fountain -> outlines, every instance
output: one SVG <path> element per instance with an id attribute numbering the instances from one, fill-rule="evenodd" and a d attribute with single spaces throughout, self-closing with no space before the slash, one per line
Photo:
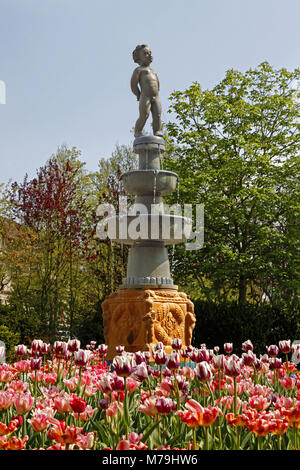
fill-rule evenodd
<path id="1" fill-rule="evenodd" d="M 165 150 L 165 142 L 161 132 L 161 107 L 158 96 L 159 82 L 156 74 L 149 66 L 152 60 L 152 53 L 146 45 L 136 47 L 132 57 L 139 65 L 133 73 L 130 87 L 139 100 L 140 115 L 136 123 L 133 149 L 139 156 L 139 169 L 121 174 L 121 182 L 127 194 L 135 197 L 134 211 L 131 207 L 127 213 L 111 217 L 110 222 L 114 222 L 116 229 L 114 235 L 109 235 L 112 241 L 130 246 L 126 277 L 116 293 L 111 294 L 102 304 L 105 342 L 108 346 L 108 359 L 112 359 L 116 354 L 115 346 L 124 345 L 127 352 L 151 350 L 151 345 L 160 341 L 166 346 L 170 346 L 173 338 L 180 338 L 185 346 L 190 345 L 195 321 L 193 304 L 185 293 L 179 292 L 171 277 L 168 253 L 166 246 L 184 242 L 189 236 L 192 229 L 192 221 L 180 215 L 164 213 L 163 196 L 170 194 L 178 187 L 178 176 L 174 172 L 162 170 L 160 166 L 161 157 Z M 151 110 L 153 120 L 153 135 L 143 135 L 142 131 Z M 139 225 L 140 231 L 136 230 Z"/>

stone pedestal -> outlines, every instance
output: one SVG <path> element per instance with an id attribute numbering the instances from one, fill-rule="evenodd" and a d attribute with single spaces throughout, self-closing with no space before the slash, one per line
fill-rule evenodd
<path id="1" fill-rule="evenodd" d="M 115 348 L 118 345 L 124 345 L 127 352 L 145 351 L 151 351 L 151 345 L 160 341 L 166 346 L 170 346 L 173 338 L 180 338 L 184 346 L 191 345 L 192 333 L 196 321 L 193 304 L 187 295 L 172 289 L 124 289 L 110 295 L 102 304 L 104 332 L 105 341 L 108 346 L 108 352 L 107 359 L 111 360 L 117 354 Z"/>

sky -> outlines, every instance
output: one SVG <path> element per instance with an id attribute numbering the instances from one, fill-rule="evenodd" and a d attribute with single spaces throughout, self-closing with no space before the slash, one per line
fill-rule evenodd
<path id="1" fill-rule="evenodd" d="M 166 122 L 172 118 L 167 112 L 170 94 L 176 90 L 184 90 L 197 80 L 204 89 L 210 89 L 223 79 L 227 70 L 233 68 L 244 72 L 266 60 L 275 68 L 285 67 L 290 70 L 300 67 L 300 0 L 150 0 L 0 0 L 0 182 L 22 181 L 26 172 L 31 179 L 63 143 L 70 148 L 74 146 L 81 151 L 81 160 L 85 162 L 88 171 L 97 171 L 99 158 L 109 157 L 117 144 L 131 145 L 133 140 L 132 130 L 138 115 L 138 104 L 130 89 L 131 74 L 136 66 L 132 59 L 132 52 L 137 44 L 149 44 L 154 58 L 152 66 L 160 78 L 160 98 L 163 110 L 162 119 Z M 149 133 L 151 118 L 144 129 Z"/>

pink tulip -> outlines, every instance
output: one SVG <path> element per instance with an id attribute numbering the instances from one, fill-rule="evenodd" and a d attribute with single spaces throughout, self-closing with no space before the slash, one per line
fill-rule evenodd
<path id="1" fill-rule="evenodd" d="M 56 358 L 65 358 L 67 354 L 68 348 L 67 343 L 66 343 L 62 341 L 55 341 L 53 345 L 53 351 Z"/>
<path id="2" fill-rule="evenodd" d="M 41 369 L 42 362 L 42 358 L 32 358 L 30 362 L 30 366 L 31 370 L 32 370 L 36 371 Z"/>
<path id="3" fill-rule="evenodd" d="M 213 379 L 213 375 L 210 367 L 208 363 L 204 361 L 203 361 L 196 365 L 196 375 L 200 382 L 207 382 Z"/>
<path id="4" fill-rule="evenodd" d="M 141 363 L 135 367 L 133 374 L 133 377 L 140 382 L 142 382 L 148 378 L 148 376 L 149 376 L 147 367 L 145 363 Z"/>
<path id="5" fill-rule="evenodd" d="M 9 409 L 13 404 L 14 402 L 15 397 L 15 393 L 11 390 L 0 390 L 0 411 Z"/>
<path id="6" fill-rule="evenodd" d="M 125 355 L 120 356 L 116 356 L 113 360 L 113 366 L 116 373 L 118 375 L 122 377 L 128 377 L 132 372 L 135 366 L 135 362 L 132 356 L 131 356 L 127 354 Z"/>
<path id="7" fill-rule="evenodd" d="M 18 414 L 23 415 L 25 414 L 32 409 L 34 403 L 34 399 L 31 395 L 30 393 L 20 393 L 18 396 L 17 394 L 14 401 L 14 405 Z"/>
<path id="8" fill-rule="evenodd" d="M 34 356 L 34 357 L 39 355 L 41 351 L 41 349 L 43 345 L 43 341 L 41 340 L 33 340 L 31 344 L 31 355 Z"/>
<path id="9" fill-rule="evenodd" d="M 89 450 L 93 449 L 95 438 L 93 431 L 88 433 L 84 435 L 83 434 L 79 434 L 76 440 L 76 446 L 77 446 L 82 450 Z"/>
<path id="10" fill-rule="evenodd" d="M 155 397 L 150 397 L 145 399 L 141 405 L 139 406 L 138 410 L 148 416 L 156 416 L 158 413 L 158 411 L 156 407 L 156 403 L 157 397 L 153 396 Z"/>
<path id="11" fill-rule="evenodd" d="M 180 364 L 180 360 L 179 353 L 176 351 L 172 351 L 170 355 L 167 356 L 166 367 L 171 370 L 173 370 L 178 369 L 178 368 Z"/>
<path id="12" fill-rule="evenodd" d="M 271 346 L 266 346 L 267 352 L 270 357 L 276 357 L 278 355 L 279 351 L 278 347 L 275 345 L 269 345 Z"/>
<path id="13" fill-rule="evenodd" d="M 159 414 L 166 415 L 173 411 L 175 411 L 177 406 L 175 401 L 172 401 L 174 400 L 162 397 L 156 400 L 155 405 Z"/>
<path id="14" fill-rule="evenodd" d="M 229 359 L 225 361 L 224 365 L 225 373 L 230 376 L 233 377 L 237 377 L 241 372 L 241 361 L 237 356 L 233 355 L 229 357 Z"/>
<path id="15" fill-rule="evenodd" d="M 59 396 L 54 398 L 54 407 L 58 412 L 63 414 L 72 412 L 72 408 L 70 404 L 70 403 L 72 399 L 73 398 L 66 395 L 64 396 Z"/>
<path id="16" fill-rule="evenodd" d="M 180 350 L 182 347 L 182 340 L 179 338 L 176 338 L 172 339 L 171 345 L 174 350 Z"/>
<path id="17" fill-rule="evenodd" d="M 27 347 L 25 345 L 21 344 L 16 346 L 15 347 L 15 352 L 16 356 L 18 356 L 22 357 L 26 356 L 27 352 Z"/>
<path id="18" fill-rule="evenodd" d="M 284 341 L 279 341 L 279 345 L 280 349 L 283 354 L 288 354 L 291 350 L 291 341 L 289 340 L 282 340 Z"/>
<path id="19" fill-rule="evenodd" d="M 104 344 L 101 344 L 99 345 L 97 350 L 101 358 L 102 357 L 106 357 L 108 349 L 108 346 Z"/>
<path id="20" fill-rule="evenodd" d="M 247 353 L 249 351 L 253 351 L 253 345 L 251 341 L 252 340 L 248 340 L 243 343 L 242 344 L 242 350 L 246 352 Z"/>
<path id="21" fill-rule="evenodd" d="M 157 349 L 157 350 L 153 352 L 153 357 L 155 364 L 159 365 L 163 365 L 166 363 L 167 359 L 167 355 L 164 349 Z"/>
<path id="22" fill-rule="evenodd" d="M 80 348 L 80 341 L 76 339 L 70 339 L 69 341 L 68 339 L 67 347 L 68 351 L 72 352 L 72 353 L 79 350 Z"/>
<path id="23" fill-rule="evenodd" d="M 242 356 L 242 360 L 244 365 L 249 366 L 255 363 L 256 357 L 253 353 L 251 349 L 249 349 L 247 353 L 243 353 Z"/>
<path id="24" fill-rule="evenodd" d="M 225 357 L 222 353 L 221 355 L 214 355 L 212 359 L 213 363 L 213 366 L 216 371 L 221 370 L 224 368 Z"/>
<path id="25" fill-rule="evenodd" d="M 224 350 L 226 353 L 227 354 L 231 354 L 233 350 L 233 344 L 231 343 L 225 343 L 224 346 Z"/>
<path id="26" fill-rule="evenodd" d="M 76 366 L 82 367 L 86 367 L 91 358 L 91 352 L 87 350 L 82 350 L 81 348 L 79 351 L 75 351 L 74 354 L 74 361 Z"/>
<path id="27" fill-rule="evenodd" d="M 37 432 L 41 432 L 45 431 L 50 424 L 49 419 L 47 415 L 43 413 L 39 413 L 41 414 L 35 414 L 32 418 L 27 420 L 31 425 L 34 431 Z"/>

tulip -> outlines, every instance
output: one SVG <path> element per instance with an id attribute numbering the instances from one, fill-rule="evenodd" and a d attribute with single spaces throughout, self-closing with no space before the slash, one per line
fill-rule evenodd
<path id="1" fill-rule="evenodd" d="M 225 357 L 222 353 L 221 355 L 214 355 L 212 359 L 213 364 L 214 368 L 216 371 L 221 370 L 224 368 Z"/>
<path id="2" fill-rule="evenodd" d="M 237 377 L 241 372 L 241 362 L 239 358 L 236 356 L 234 355 L 229 358 L 229 359 L 225 361 L 224 365 L 225 373 L 230 376 L 233 377 Z"/>
<path id="3" fill-rule="evenodd" d="M 167 355 L 164 349 L 159 349 L 154 352 L 153 353 L 153 357 L 155 364 L 159 365 L 163 365 L 166 363 L 167 359 Z"/>
<path id="4" fill-rule="evenodd" d="M 193 352 L 193 361 L 197 363 L 203 362 L 204 361 L 208 362 L 210 359 L 210 353 L 208 349 L 203 348 L 201 349 L 195 349 Z"/>
<path id="5" fill-rule="evenodd" d="M 108 346 L 105 344 L 100 344 L 98 347 L 97 351 L 98 351 L 99 356 L 103 358 L 106 357 L 108 349 Z"/>
<path id="6" fill-rule="evenodd" d="M 177 404 L 171 399 L 170 399 L 162 397 L 156 400 L 155 405 L 158 413 L 163 415 L 167 415 L 168 414 L 172 411 L 176 410 Z"/>
<path id="7" fill-rule="evenodd" d="M 175 414 L 179 416 L 182 422 L 186 424 L 190 427 L 209 426 L 213 424 L 218 416 L 222 414 L 221 408 L 217 407 L 204 407 L 194 399 L 190 399 L 184 404 L 188 411 L 184 411 L 178 410 Z"/>
<path id="8" fill-rule="evenodd" d="M 253 365 L 256 359 L 256 357 L 253 353 L 251 349 L 249 349 L 247 353 L 243 353 L 242 356 L 242 360 L 244 365 L 249 366 Z"/>
<path id="9" fill-rule="evenodd" d="M 69 339 L 67 345 L 68 352 L 69 351 L 73 353 L 77 351 L 79 351 L 80 347 L 80 341 L 77 339 Z"/>
<path id="10" fill-rule="evenodd" d="M 248 400 L 250 407 L 255 409 L 259 411 L 265 410 L 270 406 L 271 402 L 268 398 L 261 396 L 253 396 L 248 398 L 250 399 Z"/>
<path id="11" fill-rule="evenodd" d="M 0 390 L 0 411 L 5 410 L 7 410 L 13 405 L 15 397 L 15 393 L 11 390 Z"/>
<path id="12" fill-rule="evenodd" d="M 278 355 L 279 351 L 278 347 L 275 345 L 269 345 L 271 346 L 266 346 L 267 352 L 270 357 L 276 357 Z"/>
<path id="13" fill-rule="evenodd" d="M 133 360 L 131 356 L 127 355 L 123 356 L 116 356 L 113 360 L 113 365 L 114 369 L 119 376 L 124 377 L 128 377 L 132 372 L 135 365 Z"/>
<path id="14" fill-rule="evenodd" d="M 113 389 L 114 378 L 112 375 L 106 374 L 108 375 L 103 375 L 100 379 L 98 385 L 99 385 L 99 389 L 104 393 L 110 393 Z"/>
<path id="15" fill-rule="evenodd" d="M 7 450 L 22 450 L 26 448 L 26 445 L 29 438 L 26 434 L 23 438 L 20 438 L 15 436 L 11 436 L 5 445 L 4 449 Z"/>
<path id="16" fill-rule="evenodd" d="M 32 409 L 34 402 L 34 400 L 30 393 L 21 393 L 15 397 L 14 404 L 15 407 L 18 414 L 23 415 L 25 414 Z"/>
<path id="17" fill-rule="evenodd" d="M 242 350 L 246 352 L 247 353 L 249 351 L 253 351 L 253 345 L 251 341 L 249 340 L 248 340 L 243 343 L 242 344 Z"/>
<path id="18" fill-rule="evenodd" d="M 147 367 L 145 363 L 140 363 L 142 364 L 137 365 L 135 369 L 134 368 L 133 377 L 136 379 L 140 382 L 142 382 L 148 378 L 148 372 Z"/>
<path id="19" fill-rule="evenodd" d="M 50 424 L 49 420 L 47 415 L 43 413 L 39 413 L 41 414 L 35 414 L 32 418 L 27 420 L 31 425 L 34 431 L 37 432 L 42 432 L 46 430 Z"/>
<path id="20" fill-rule="evenodd" d="M 99 406 L 102 410 L 106 410 L 108 408 L 109 404 L 110 403 L 108 399 L 104 398 L 103 398 L 98 401 Z"/>
<path id="21" fill-rule="evenodd" d="M 48 430 L 47 434 L 48 438 L 62 444 L 71 444 L 75 443 L 78 436 L 82 431 L 82 428 L 81 428 L 74 426 L 68 426 L 62 421 L 60 421 L 59 424 L 56 424 Z"/>
<path id="22" fill-rule="evenodd" d="M 182 340 L 179 338 L 174 338 L 173 340 L 172 338 L 171 345 L 174 350 L 180 350 L 182 347 Z"/>
<path id="23" fill-rule="evenodd" d="M 41 369 L 41 366 L 42 358 L 32 358 L 30 361 L 30 366 L 31 370 L 32 370 L 36 371 Z"/>
<path id="24" fill-rule="evenodd" d="M 53 350 L 55 357 L 60 358 L 58 359 L 64 358 L 66 357 L 68 349 L 68 344 L 62 341 L 55 341 L 53 345 Z"/>
<path id="25" fill-rule="evenodd" d="M 171 370 L 177 369 L 179 366 L 180 362 L 179 353 L 176 351 L 172 351 L 170 355 L 167 356 L 166 367 Z"/>
<path id="26" fill-rule="evenodd" d="M 227 354 L 231 354 L 231 353 L 233 350 L 233 344 L 231 343 L 225 343 L 224 346 L 224 350 L 226 353 Z"/>
<path id="27" fill-rule="evenodd" d="M 33 340 L 31 344 L 31 355 L 34 356 L 38 356 L 41 351 L 41 349 L 43 345 L 43 341 L 41 340 Z"/>
<path id="28" fill-rule="evenodd" d="M 155 397 L 149 397 L 148 399 L 147 397 L 139 407 L 138 410 L 139 411 L 147 415 L 148 416 L 156 416 L 158 413 L 158 411 L 156 407 L 156 402 L 157 398 Z"/>
<path id="29" fill-rule="evenodd" d="M 139 351 L 137 351 L 134 355 L 135 363 L 138 365 L 142 363 L 146 363 L 146 358 L 143 352 Z"/>
<path id="30" fill-rule="evenodd" d="M 284 341 L 279 341 L 279 345 L 280 349 L 283 354 L 288 354 L 291 350 L 291 341 L 289 340 L 282 340 Z"/>
<path id="31" fill-rule="evenodd" d="M 21 344 L 16 346 L 15 347 L 15 352 L 16 356 L 18 356 L 22 357 L 26 356 L 27 352 L 27 347 L 25 345 Z"/>
<path id="32" fill-rule="evenodd" d="M 42 355 L 45 355 L 49 354 L 50 350 L 50 344 L 44 343 L 43 343 L 41 347 L 40 351 Z"/>
<path id="33" fill-rule="evenodd" d="M 284 389 L 287 390 L 293 390 L 295 388 L 296 384 L 296 379 L 292 377 L 284 377 L 284 379 L 280 380 L 279 381 Z"/>
<path id="34" fill-rule="evenodd" d="M 125 390 L 125 386 L 124 379 L 123 377 L 114 376 L 113 378 L 112 385 L 112 390 L 117 392 L 121 392 Z"/>
<path id="35" fill-rule="evenodd" d="M 282 364 L 282 360 L 278 358 L 274 357 L 272 357 L 269 362 L 270 369 L 272 370 L 276 370 L 281 368 Z"/>
<path id="36" fill-rule="evenodd" d="M 125 348 L 125 346 L 121 345 L 119 345 L 115 347 L 117 353 L 120 354 L 124 352 Z"/>
<path id="37" fill-rule="evenodd" d="M 73 399 L 70 402 L 70 406 L 73 412 L 76 413 L 82 413 L 84 412 L 86 408 L 87 402 L 80 397 L 73 395 Z"/>
<path id="38" fill-rule="evenodd" d="M 212 380 L 213 376 L 211 369 L 208 363 L 204 361 L 203 361 L 196 365 L 196 375 L 200 382 L 208 382 L 208 381 Z"/>
<path id="39" fill-rule="evenodd" d="M 91 354 L 88 350 L 84 350 L 80 349 L 79 350 L 74 352 L 74 359 L 75 365 L 81 368 L 82 368 L 86 367 L 91 358 Z"/>
<path id="40" fill-rule="evenodd" d="M 93 432 L 90 432 L 85 435 L 80 434 L 77 438 L 76 441 L 76 446 L 77 446 L 82 450 L 89 450 L 93 449 L 94 444 L 95 440 L 95 436 Z"/>
<path id="41" fill-rule="evenodd" d="M 72 412 L 72 409 L 70 403 L 70 396 L 64 395 L 66 396 L 58 396 L 53 399 L 54 407 L 59 413 L 63 414 Z"/>
<path id="42" fill-rule="evenodd" d="M 152 352 L 153 354 L 159 350 L 163 350 L 164 348 L 164 346 L 162 342 L 158 342 L 151 346 Z"/>

